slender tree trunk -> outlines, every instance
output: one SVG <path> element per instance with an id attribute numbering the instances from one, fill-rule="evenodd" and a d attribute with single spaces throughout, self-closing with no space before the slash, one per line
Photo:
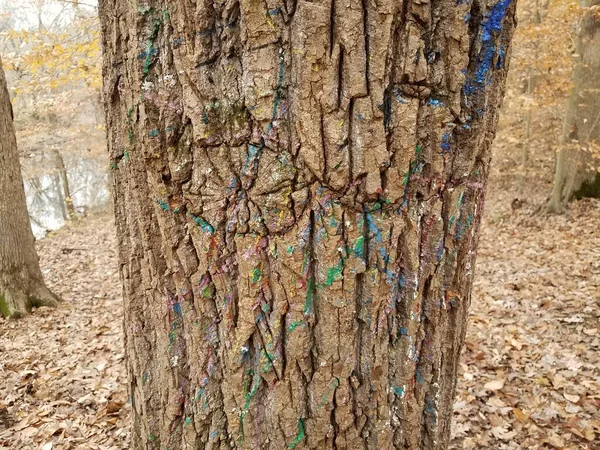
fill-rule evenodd
<path id="1" fill-rule="evenodd" d="M 563 132 L 557 159 L 553 190 L 544 210 L 555 213 L 562 212 L 566 203 L 574 196 L 600 197 L 600 178 L 597 174 L 599 155 L 590 153 L 591 149 L 600 147 L 600 80 L 598 76 L 600 70 L 600 0 L 583 0 L 583 6 L 589 8 L 578 25 L 576 40 L 575 57 L 573 76 L 573 88 L 566 105 Z"/>
<path id="2" fill-rule="evenodd" d="M 26 201 L 13 122 L 12 108 L 2 64 L 0 59 L 0 229 L 0 314 L 6 317 L 17 317 L 27 313 L 34 306 L 55 306 L 57 297 L 49 291 L 44 283 L 35 248 L 35 242 L 27 210 Z"/>
<path id="3" fill-rule="evenodd" d="M 60 175 L 57 173 L 52 173 L 54 187 L 59 205 L 59 207 L 62 217 L 65 222 L 70 219 L 66 207 L 66 202 L 64 198 L 63 188 L 62 188 Z"/>
<path id="4" fill-rule="evenodd" d="M 67 172 L 62 155 L 59 150 L 54 150 L 55 155 L 56 167 L 60 176 L 61 183 L 63 191 L 63 195 L 69 220 L 72 220 L 76 218 L 76 212 L 72 197 L 70 190 L 70 186 Z"/>
<path id="5" fill-rule="evenodd" d="M 458 362 L 464 335 L 492 141 L 504 89 L 515 4 L 512 0 L 409 2 L 381 1 L 163 1 L 104 0 L 100 2 L 104 55 L 104 90 L 125 303 L 126 350 L 134 417 L 132 449 L 443 449 L 448 441 Z"/>

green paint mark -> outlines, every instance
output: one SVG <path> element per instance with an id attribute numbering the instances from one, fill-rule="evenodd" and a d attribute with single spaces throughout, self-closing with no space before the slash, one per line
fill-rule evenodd
<path id="1" fill-rule="evenodd" d="M 359 236 L 355 243 L 353 251 L 354 251 L 355 255 L 362 259 L 366 258 L 365 257 L 364 248 L 364 236 L 362 235 L 360 236 Z"/>
<path id="2" fill-rule="evenodd" d="M 201 296 L 204 298 L 212 298 L 213 294 L 213 290 L 211 285 L 204 287 L 201 292 Z"/>
<path id="3" fill-rule="evenodd" d="M 307 315 L 311 312 L 314 299 L 314 294 L 315 282 L 313 277 L 310 277 L 307 282 L 306 293 L 306 301 L 304 310 L 304 314 Z"/>
<path id="4" fill-rule="evenodd" d="M 332 286 L 333 282 L 339 280 L 343 277 L 342 273 L 343 269 L 343 259 L 340 258 L 340 259 L 337 266 L 327 269 L 327 278 L 324 285 L 328 287 Z"/>
<path id="5" fill-rule="evenodd" d="M 260 280 L 261 276 L 261 272 L 259 268 L 255 268 L 252 272 L 252 281 L 253 283 L 257 283 Z"/>
<path id="6" fill-rule="evenodd" d="M 319 409 L 323 407 L 326 403 L 327 401 L 327 397 L 333 392 L 331 391 L 335 392 L 335 389 L 339 386 L 340 382 L 339 383 L 339 378 L 335 377 L 333 382 L 333 386 L 327 390 L 327 391 L 324 395 L 319 405 Z"/>
<path id="7" fill-rule="evenodd" d="M 306 250 L 304 254 L 304 257 L 302 265 L 301 272 L 303 274 L 305 273 L 309 263 L 309 260 L 310 256 L 308 250 Z"/>
<path id="8" fill-rule="evenodd" d="M 188 425 L 190 425 L 192 423 L 192 419 L 191 417 L 187 417 L 185 420 L 185 424 Z"/>
<path id="9" fill-rule="evenodd" d="M 156 439 L 156 437 L 151 433 L 149 437 L 152 442 L 154 442 Z"/>
<path id="10" fill-rule="evenodd" d="M 157 202 L 162 209 L 166 211 L 170 211 L 170 207 L 169 204 L 162 200 L 157 200 Z"/>
<path id="11" fill-rule="evenodd" d="M 169 342 L 171 346 L 173 345 L 177 337 L 177 332 L 175 328 L 171 330 L 168 335 L 169 337 Z"/>
<path id="12" fill-rule="evenodd" d="M 405 393 L 405 391 L 403 387 L 399 387 L 395 386 L 393 389 L 396 396 L 403 398 Z"/>
<path id="13" fill-rule="evenodd" d="M 214 227 L 201 217 L 198 217 L 190 213 L 188 215 L 197 225 L 201 227 L 203 231 L 212 234 L 214 234 Z"/>
<path id="14" fill-rule="evenodd" d="M 298 433 L 294 440 L 287 446 L 291 449 L 293 449 L 305 439 L 305 428 L 303 419 L 299 419 L 298 422 Z"/>
<path id="15" fill-rule="evenodd" d="M 267 356 L 267 361 L 265 365 L 262 369 L 262 373 L 267 373 L 270 371 L 273 364 L 273 363 Z"/>
<path id="16" fill-rule="evenodd" d="M 290 245 L 287 250 L 287 254 L 290 255 L 292 254 L 294 250 L 294 246 L 292 245 Z"/>
<path id="17" fill-rule="evenodd" d="M 128 162 L 130 159 L 129 152 L 127 151 L 125 151 L 125 157 Z"/>
<path id="18" fill-rule="evenodd" d="M 154 43 L 158 36 L 158 33 L 163 22 L 162 20 L 155 19 L 153 25 L 153 30 L 151 35 L 147 43 L 147 50 L 144 64 L 143 69 L 144 78 L 149 72 L 153 54 L 155 53 Z"/>
<path id="19" fill-rule="evenodd" d="M 416 149 L 416 154 L 419 155 L 421 153 L 422 149 L 420 144 L 417 144 Z"/>
<path id="20" fill-rule="evenodd" d="M 262 379 L 260 375 L 254 374 L 250 369 L 249 374 L 253 376 L 253 383 L 252 388 L 248 393 L 247 390 L 248 386 L 247 385 L 247 380 L 244 381 L 245 402 L 244 407 L 240 415 L 240 428 L 242 428 L 244 418 L 248 411 L 249 406 L 252 399 L 256 394 L 260 386 L 261 379 Z M 243 440 L 243 434 L 242 437 Z"/>
<path id="21" fill-rule="evenodd" d="M 110 168 L 114 170 L 117 169 L 117 164 L 116 166 L 115 162 L 111 162 L 110 164 Z"/>
<path id="22" fill-rule="evenodd" d="M 403 174 L 403 185 L 407 185 L 409 180 L 410 174 L 411 173 L 407 172 Z M 412 166 L 412 161 L 411 164 Z"/>
<path id="23" fill-rule="evenodd" d="M 456 217 L 455 216 L 451 216 L 449 220 L 449 224 L 448 225 L 450 229 L 453 225 L 456 219 Z"/>
<path id="24" fill-rule="evenodd" d="M 293 332 L 297 327 L 303 323 L 303 321 L 302 320 L 298 320 L 289 325 L 288 330 L 289 332 Z"/>

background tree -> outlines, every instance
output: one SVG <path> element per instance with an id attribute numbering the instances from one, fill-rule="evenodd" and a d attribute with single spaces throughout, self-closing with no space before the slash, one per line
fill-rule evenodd
<path id="1" fill-rule="evenodd" d="M 574 196 L 600 197 L 600 154 L 600 79 L 598 75 L 600 71 L 600 0 L 585 0 L 582 6 L 586 9 L 576 30 L 575 62 L 573 72 L 573 87 L 566 106 L 561 145 L 557 157 L 555 177 L 552 193 L 546 207 L 549 212 L 561 212 L 565 204 Z"/>
<path id="2" fill-rule="evenodd" d="M 103 0 L 100 4 L 104 53 L 104 88 L 124 294 L 126 343 L 134 416 L 132 448 L 200 448 L 443 449 L 448 439 L 458 359 L 464 335 L 478 233 L 497 115 L 502 99 L 516 6 L 511 0 L 418 3 L 382 1 L 191 2 Z"/>
<path id="3" fill-rule="evenodd" d="M 35 242 L 28 215 L 13 122 L 13 114 L 1 60 L 0 61 L 0 196 L 1 200 L 0 205 L 0 313 L 5 317 L 18 317 L 28 312 L 33 306 L 55 306 L 58 299 L 44 284 L 35 247 Z"/>

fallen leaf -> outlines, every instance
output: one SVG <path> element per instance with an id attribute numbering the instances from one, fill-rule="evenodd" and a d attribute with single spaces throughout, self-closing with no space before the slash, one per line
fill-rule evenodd
<path id="1" fill-rule="evenodd" d="M 578 403 L 580 399 L 580 396 L 575 394 L 571 394 L 565 393 L 563 395 L 565 399 L 572 403 Z"/>
<path id="2" fill-rule="evenodd" d="M 502 379 L 496 379 L 498 380 L 493 380 L 489 382 L 484 385 L 484 389 L 493 391 L 500 390 L 504 387 L 505 381 Z"/>
<path id="3" fill-rule="evenodd" d="M 515 416 L 516 419 L 523 424 L 525 424 L 529 421 L 530 415 L 522 411 L 521 409 L 517 408 L 513 408 L 512 412 Z"/>

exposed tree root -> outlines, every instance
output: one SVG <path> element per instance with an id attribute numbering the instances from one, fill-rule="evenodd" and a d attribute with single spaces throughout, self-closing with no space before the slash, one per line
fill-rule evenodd
<path id="1" fill-rule="evenodd" d="M 26 289 L 17 289 L 5 286 L 0 286 L 0 314 L 4 317 L 16 319 L 21 317 L 30 313 L 33 307 L 39 307 L 43 306 L 56 307 L 60 299 L 44 285 L 36 282 L 35 285 Z"/>

